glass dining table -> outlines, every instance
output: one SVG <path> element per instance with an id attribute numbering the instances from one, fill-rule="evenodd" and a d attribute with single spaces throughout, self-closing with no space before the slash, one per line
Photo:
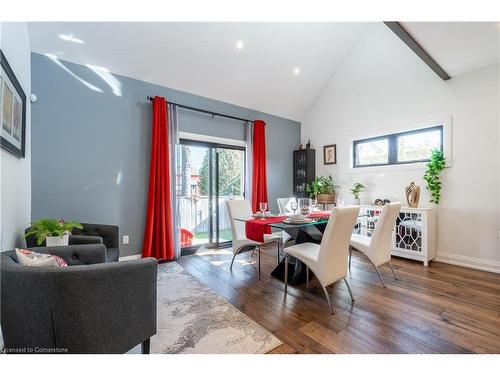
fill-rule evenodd
<path id="1" fill-rule="evenodd" d="M 285 268 L 283 252 L 283 248 L 289 245 L 298 244 L 306 242 L 320 243 L 329 218 L 314 218 L 309 222 L 292 224 L 281 222 L 270 223 L 265 226 L 267 226 L 275 231 L 282 231 L 286 233 L 290 236 L 289 240 L 281 246 L 278 255 L 278 264 L 271 273 L 271 275 L 284 281 L 284 274 Z M 288 277 L 289 277 L 288 282 L 293 285 L 299 285 L 306 282 L 306 267 L 302 262 L 295 258 L 291 258 L 289 262 Z M 254 218 L 250 219 L 240 219 L 236 218 L 235 220 L 245 222 L 249 220 L 255 220 Z"/>

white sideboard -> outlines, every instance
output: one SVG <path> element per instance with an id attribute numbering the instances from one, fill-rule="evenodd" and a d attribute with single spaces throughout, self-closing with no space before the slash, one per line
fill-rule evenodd
<path id="1" fill-rule="evenodd" d="M 436 254 L 436 215 L 435 208 L 418 208 L 402 207 L 398 216 L 393 233 L 392 249 L 391 255 L 422 261 L 425 266 L 428 266 L 429 261 L 435 258 Z M 372 235 L 375 225 L 384 206 L 369 206 L 361 205 L 361 216 L 355 229 L 357 233 L 369 236 Z"/>

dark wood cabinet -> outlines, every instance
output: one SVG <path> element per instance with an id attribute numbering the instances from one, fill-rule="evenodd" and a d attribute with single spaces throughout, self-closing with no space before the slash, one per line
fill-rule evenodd
<path id="1" fill-rule="evenodd" d="M 300 198 L 305 197 L 309 197 L 305 189 L 307 184 L 311 182 L 315 179 L 315 149 L 304 149 L 302 150 L 295 150 L 293 154 L 293 192 L 295 197 Z"/>

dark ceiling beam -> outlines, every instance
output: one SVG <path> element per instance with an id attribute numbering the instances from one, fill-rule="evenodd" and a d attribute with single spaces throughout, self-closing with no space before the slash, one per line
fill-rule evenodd
<path id="1" fill-rule="evenodd" d="M 441 78 L 446 81 L 452 78 L 444 70 L 424 49 L 404 28 L 399 22 L 383 22 L 392 31 L 427 65 Z"/>

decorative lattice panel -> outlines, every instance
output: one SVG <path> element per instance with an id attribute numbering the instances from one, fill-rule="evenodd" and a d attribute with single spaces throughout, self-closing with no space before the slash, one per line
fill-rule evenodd
<path id="1" fill-rule="evenodd" d="M 375 229 L 376 224 L 381 213 L 381 210 L 377 209 L 369 208 L 365 207 L 361 207 L 360 215 L 356 224 L 354 228 L 353 233 L 360 234 L 371 237 Z"/>
<path id="2" fill-rule="evenodd" d="M 422 253 L 422 235 L 423 219 L 421 213 L 400 212 L 396 221 L 395 236 L 395 244 L 396 248 Z"/>

